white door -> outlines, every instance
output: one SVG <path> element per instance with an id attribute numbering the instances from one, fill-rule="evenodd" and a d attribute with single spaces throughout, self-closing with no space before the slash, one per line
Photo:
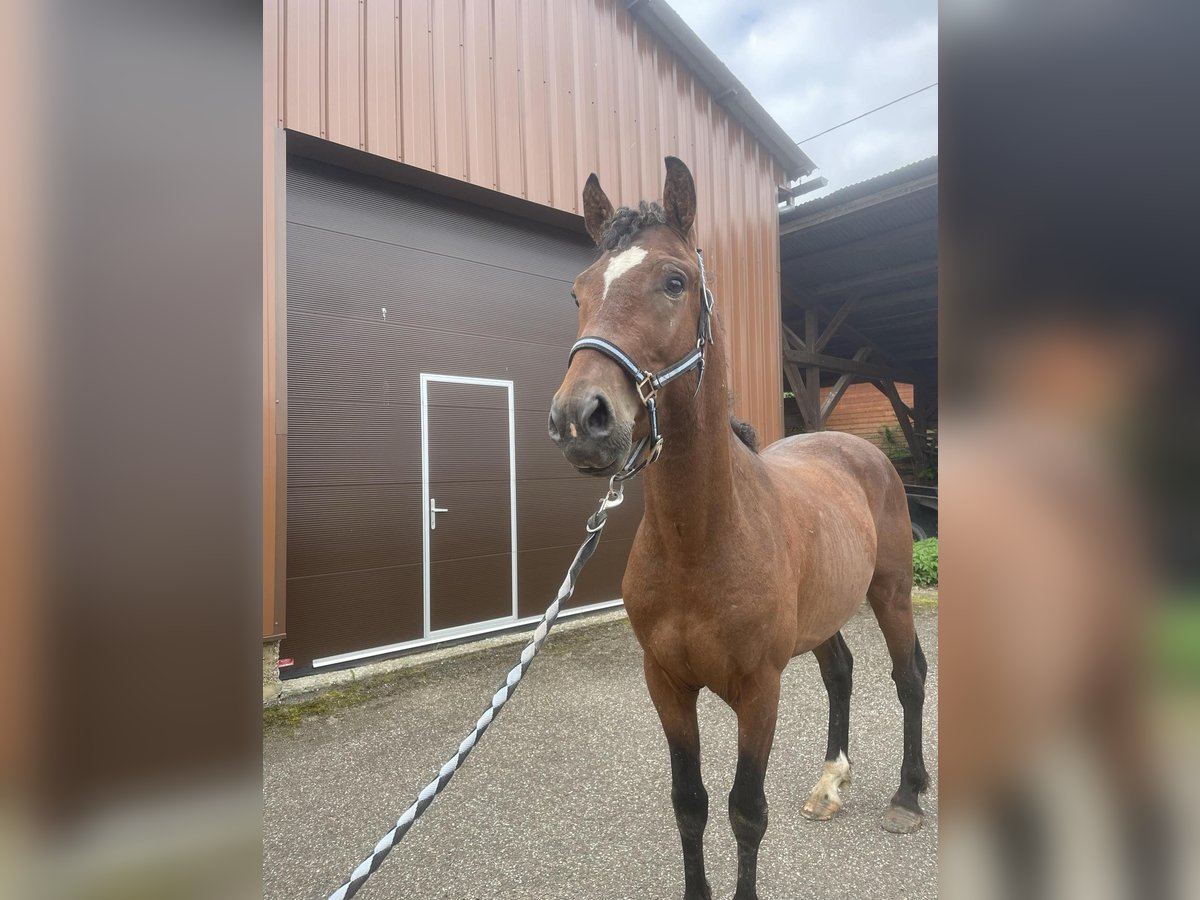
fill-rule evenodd
<path id="1" fill-rule="evenodd" d="M 424 606 L 426 637 L 444 637 L 517 620 L 516 491 L 513 383 L 506 380 L 424 374 L 420 375 L 423 502 Z"/>

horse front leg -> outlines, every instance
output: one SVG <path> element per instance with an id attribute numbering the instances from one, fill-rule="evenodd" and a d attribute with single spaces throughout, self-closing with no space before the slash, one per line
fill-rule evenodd
<path id="1" fill-rule="evenodd" d="M 703 847 L 703 836 L 708 816 L 708 795 L 701 778 L 699 733 L 697 718 L 697 691 L 676 683 L 647 653 L 644 658 L 645 675 L 650 694 L 660 718 L 669 748 L 672 771 L 672 801 L 682 844 L 685 883 L 684 900 L 711 900 L 711 890 L 706 877 Z"/>
<path id="2" fill-rule="evenodd" d="M 738 718 L 739 755 L 734 784 L 729 797 L 729 816 L 738 847 L 738 879 L 734 900 L 758 900 L 756 884 L 758 849 L 767 827 L 768 817 L 764 783 L 777 717 L 780 688 L 779 673 L 772 673 L 760 682 L 742 691 L 734 707 Z"/>

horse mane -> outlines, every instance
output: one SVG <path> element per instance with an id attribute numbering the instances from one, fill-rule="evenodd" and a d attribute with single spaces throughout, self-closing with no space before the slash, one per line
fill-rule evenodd
<path id="1" fill-rule="evenodd" d="M 666 212 L 660 203 L 642 201 L 637 209 L 622 207 L 615 211 L 603 228 L 600 244 L 601 250 L 614 251 L 626 249 L 640 231 L 646 228 L 666 224 Z"/>
<path id="2" fill-rule="evenodd" d="M 758 436 L 753 426 L 749 423 L 742 421 L 731 415 L 730 418 L 730 424 L 734 433 L 742 443 L 752 451 L 757 453 L 759 449 Z"/>

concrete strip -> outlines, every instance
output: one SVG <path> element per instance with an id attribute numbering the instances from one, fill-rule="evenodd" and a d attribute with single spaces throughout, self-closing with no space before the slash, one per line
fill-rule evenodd
<path id="1" fill-rule="evenodd" d="M 369 662 L 351 668 L 299 677 L 282 681 L 282 690 L 272 701 L 281 702 L 301 699 L 326 690 L 344 686 L 353 682 L 381 678 L 394 673 L 427 666 L 448 660 L 477 654 L 508 646 L 523 647 L 529 640 L 537 623 L 530 623 L 520 629 L 462 643 L 419 650 L 397 657 Z M 624 609 L 618 608 L 561 619 L 556 623 L 549 640 L 553 641 L 553 635 L 606 624 L 627 618 Z M 264 703 L 270 702 L 264 688 Z"/>

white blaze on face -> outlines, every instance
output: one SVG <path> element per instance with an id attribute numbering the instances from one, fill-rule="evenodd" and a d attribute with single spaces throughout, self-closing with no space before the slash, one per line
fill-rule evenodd
<path id="1" fill-rule="evenodd" d="M 604 273 L 604 291 L 601 299 L 605 299 L 612 283 L 644 261 L 647 255 L 647 251 L 641 247 L 633 246 L 611 257 Z"/>

